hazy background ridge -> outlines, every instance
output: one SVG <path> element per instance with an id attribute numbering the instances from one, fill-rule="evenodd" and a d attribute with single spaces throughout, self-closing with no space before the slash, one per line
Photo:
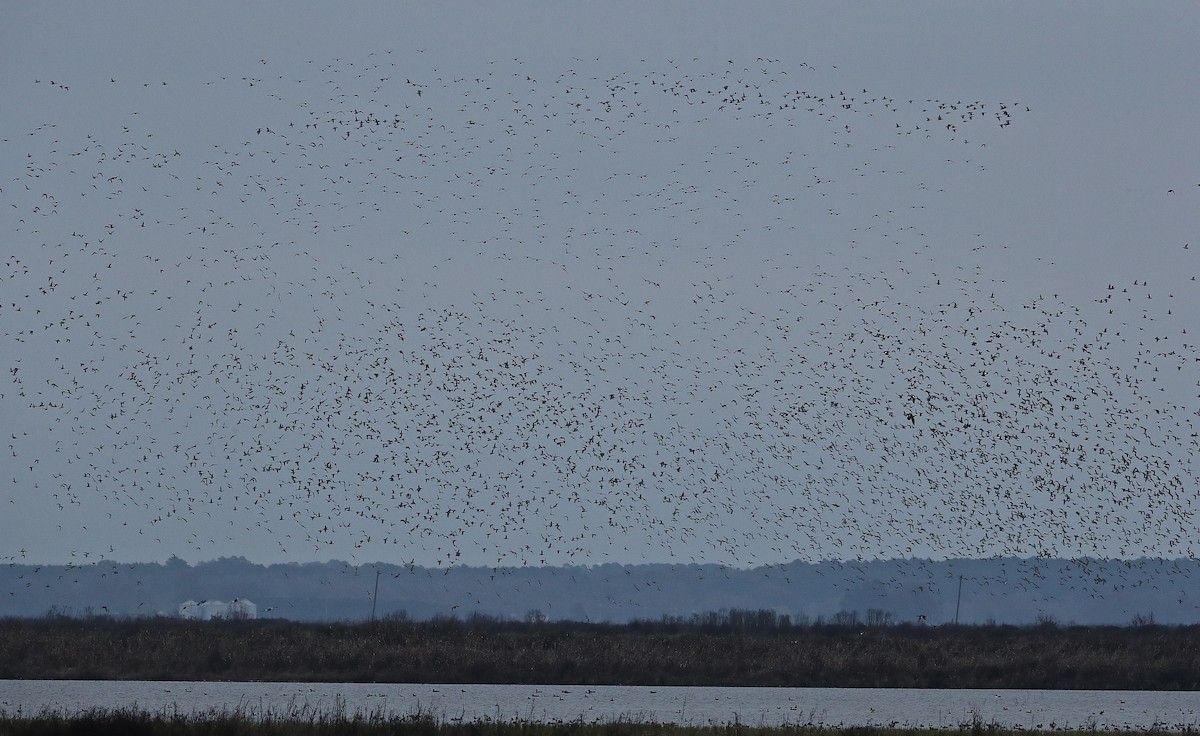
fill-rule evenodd
<path id="1" fill-rule="evenodd" d="M 465 619 L 475 613 L 521 621 L 537 611 L 548 619 L 619 623 L 638 618 L 657 620 L 661 615 L 684 616 L 730 609 L 770 610 L 797 623 L 831 621 L 840 612 L 854 612 L 864 622 L 872 610 L 886 613 L 891 623 L 945 624 L 955 620 L 959 576 L 963 576 L 960 622 L 974 625 L 990 622 L 1026 625 L 1049 620 L 1087 625 L 1128 625 L 1137 617 L 1163 624 L 1191 624 L 1197 620 L 1196 562 L 1189 560 L 1137 560 L 1129 561 L 1022 559 L 935 561 L 903 560 L 856 563 L 794 563 L 765 568 L 733 569 L 712 565 L 655 565 L 536 568 L 430 568 L 329 562 L 260 566 L 239 558 L 226 558 L 190 565 L 176 558 L 164 564 L 101 562 L 78 566 L 10 566 L 0 571 L 0 616 L 36 616 L 51 614 L 128 616 L 175 615 L 183 601 L 248 599 L 256 604 L 260 618 L 361 621 L 370 617 L 377 570 L 380 574 L 376 614 L 381 617 L 401 613 L 421 620 L 440 615 Z"/>

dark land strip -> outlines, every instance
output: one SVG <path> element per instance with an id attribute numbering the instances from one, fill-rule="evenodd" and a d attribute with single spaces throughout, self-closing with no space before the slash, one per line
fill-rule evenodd
<path id="1" fill-rule="evenodd" d="M 279 619 L 199 622 L 168 618 L 88 618 L 0 619 L 0 679 L 69 679 L 638 685 L 1200 690 L 1200 626 L 1071 627 L 1046 624 L 1035 626 L 783 626 L 769 617 L 749 616 L 708 626 L 670 620 L 613 624 L 512 622 L 482 617 L 425 621 L 388 620 L 354 623 L 298 623 Z"/>

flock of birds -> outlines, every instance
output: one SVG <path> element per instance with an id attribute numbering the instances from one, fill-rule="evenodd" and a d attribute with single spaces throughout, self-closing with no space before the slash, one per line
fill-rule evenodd
<path id="1" fill-rule="evenodd" d="M 22 563 L 49 526 L 78 563 L 105 555 L 212 557 L 232 551 L 276 559 L 350 557 L 446 566 L 693 560 L 746 566 L 795 560 L 999 556 L 1195 557 L 1200 367 L 1193 334 L 1194 251 L 1172 243 L 1172 274 L 1052 285 L 1071 271 L 1041 261 L 1038 244 L 1009 243 L 955 215 L 956 191 L 984 186 L 1009 134 L 1038 115 L 1022 102 L 898 98 L 838 82 L 837 71 L 765 60 L 672 59 L 620 69 L 592 59 L 555 71 L 504 58 L 466 75 L 400 61 L 387 51 L 292 66 L 263 61 L 247 73 L 185 88 L 172 80 L 35 80 L 29 102 L 62 113 L 1 143 L 24 164 L 1 182 L 0 334 L 6 383 L 0 390 L 6 450 L 2 558 Z M 72 99 L 105 101 L 107 113 L 90 119 Z"/>

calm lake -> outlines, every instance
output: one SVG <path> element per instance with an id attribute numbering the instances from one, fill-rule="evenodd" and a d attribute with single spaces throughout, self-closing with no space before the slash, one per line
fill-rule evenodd
<path id="1" fill-rule="evenodd" d="M 48 708 L 72 713 L 88 708 L 133 706 L 150 711 L 240 710 L 249 715 L 326 712 L 383 712 L 402 716 L 420 711 L 448 720 L 606 721 L 620 718 L 694 724 L 740 722 L 753 725 L 812 723 L 832 725 L 899 725 L 949 727 L 971 721 L 977 714 L 985 722 L 1027 728 L 1094 726 L 1108 729 L 1195 726 L 1200 723 L 1200 693 L 1192 692 L 787 688 L 347 684 L 0 680 L 0 710 L 10 713 L 36 713 Z"/>

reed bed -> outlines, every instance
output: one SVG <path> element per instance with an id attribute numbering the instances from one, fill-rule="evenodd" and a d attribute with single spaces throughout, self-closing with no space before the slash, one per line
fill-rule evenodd
<path id="1" fill-rule="evenodd" d="M 425 712 L 391 716 L 381 711 L 349 713 L 344 709 L 321 710 L 300 706 L 276 712 L 259 712 L 243 708 L 192 713 L 166 711 L 152 712 L 135 708 L 93 709 L 72 713 L 49 709 L 33 715 L 0 711 L 0 736 L 373 736 L 377 735 L 418 736 L 1047 736 L 1093 736 L 1099 733 L 1119 733 L 1128 736 L 1163 736 L 1176 733 L 1191 736 L 1200 733 L 1191 726 L 1159 726 L 1144 730 L 1101 731 L 1095 728 L 1043 730 L 1012 729 L 982 722 L 978 719 L 949 728 L 911 728 L 898 725 L 836 726 L 801 724 L 768 727 L 737 722 L 700 725 L 680 725 L 623 718 L 600 723 L 483 720 L 469 721 L 439 718 Z"/>
<path id="2" fill-rule="evenodd" d="M 1200 627 L 918 626 L 701 627 L 642 623 L 625 625 L 444 620 L 317 624 L 277 620 L 193 622 L 170 619 L 0 619 L 0 679 L 189 680 L 416 683 L 743 686 L 1200 690 Z"/>

